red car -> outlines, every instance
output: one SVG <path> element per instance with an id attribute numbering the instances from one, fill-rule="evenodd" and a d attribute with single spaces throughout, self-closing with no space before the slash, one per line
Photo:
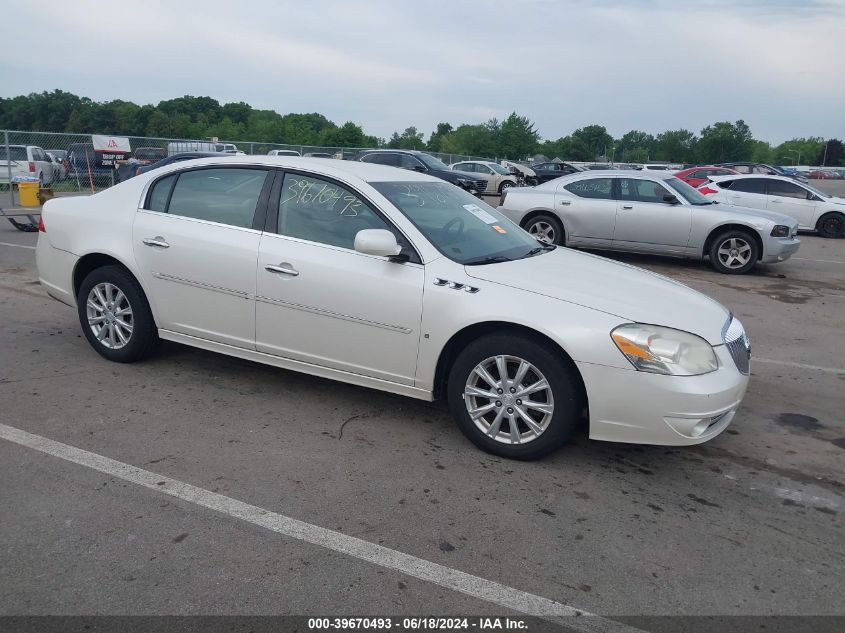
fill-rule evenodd
<path id="1" fill-rule="evenodd" d="M 708 181 L 709 176 L 717 176 L 738 174 L 738 172 L 730 168 L 713 166 L 699 166 L 676 172 L 674 175 L 695 188 L 697 188 Z"/>
<path id="2" fill-rule="evenodd" d="M 825 170 L 813 170 L 808 175 L 810 179 L 842 179 L 842 176 L 838 172 Z"/>

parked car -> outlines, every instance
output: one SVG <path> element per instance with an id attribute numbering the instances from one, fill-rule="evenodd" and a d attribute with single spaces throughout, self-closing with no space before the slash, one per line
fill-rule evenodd
<path id="1" fill-rule="evenodd" d="M 252 156 L 208 159 L 167 166 L 92 196 L 59 198 L 45 204 L 36 252 L 39 281 L 50 295 L 77 309 L 83 335 L 102 357 L 117 362 L 134 362 L 152 354 L 160 338 L 296 371 L 426 400 L 445 398 L 460 429 L 480 448 L 509 458 L 532 459 L 548 454 L 570 438 L 588 414 L 589 437 L 610 441 L 673 445 L 699 444 L 720 434 L 732 421 L 746 390 L 750 371 L 750 346 L 742 325 L 725 307 L 701 293 L 652 273 L 576 251 L 541 244 L 484 202 L 428 174 L 353 161 L 285 164 L 284 159 Z"/>
<path id="2" fill-rule="evenodd" d="M 168 155 L 189 153 L 194 152 L 217 153 L 222 153 L 238 155 L 244 153 L 239 151 L 236 145 L 231 143 L 224 143 L 209 141 L 176 141 L 168 143 L 167 150 Z"/>
<path id="3" fill-rule="evenodd" d="M 810 171 L 808 175 L 809 179 L 842 179 L 843 177 L 841 173 L 836 171 L 830 170 L 817 169 L 817 170 Z"/>
<path id="4" fill-rule="evenodd" d="M 42 187 L 53 182 L 57 176 L 58 166 L 51 161 L 44 150 L 38 146 L 28 145 L 0 145 L 0 183 L 10 183 L 10 170 L 12 182 L 25 178 L 37 178 Z"/>
<path id="5" fill-rule="evenodd" d="M 664 164 L 644 164 L 639 168 L 644 171 L 657 171 L 661 172 L 672 171 L 669 166 L 670 165 Z"/>
<path id="6" fill-rule="evenodd" d="M 67 177 L 76 179 L 83 183 L 92 181 L 97 182 L 110 181 L 114 174 L 113 166 L 103 164 L 92 143 L 72 143 L 68 149 L 68 160 L 70 168 Z"/>
<path id="7" fill-rule="evenodd" d="M 183 152 L 185 153 L 174 154 L 167 157 L 152 164 L 137 166 L 132 176 L 136 176 L 162 167 L 189 160 L 193 160 L 201 158 L 231 156 L 231 154 L 222 152 Z"/>
<path id="8" fill-rule="evenodd" d="M 579 172 L 586 171 L 582 168 L 565 162 L 548 162 L 544 163 L 538 163 L 530 166 L 535 172 L 535 176 L 539 183 L 543 183 L 563 176 Z"/>
<path id="9" fill-rule="evenodd" d="M 479 193 L 494 194 L 501 194 L 504 189 L 518 184 L 518 179 L 509 170 L 494 162 L 484 161 L 463 161 L 451 165 L 450 169 L 472 174 L 477 178 L 482 178 L 486 180 L 486 187 Z"/>
<path id="10" fill-rule="evenodd" d="M 727 167 L 705 166 L 696 166 L 698 167 L 688 168 L 674 173 L 674 175 L 691 186 L 696 188 L 707 182 L 710 176 L 730 175 L 739 173 Z"/>
<path id="11" fill-rule="evenodd" d="M 702 186 L 697 190 L 709 199 L 732 205 L 761 210 L 775 211 L 788 215 L 797 221 L 799 229 L 815 231 L 822 237 L 834 238 L 845 235 L 845 198 L 832 196 L 819 190 L 804 182 L 799 182 L 787 177 L 763 175 L 738 175 L 736 176 L 713 176 L 707 184 Z"/>
<path id="12" fill-rule="evenodd" d="M 133 152 L 133 156 L 139 165 L 148 165 L 167 158 L 168 154 L 166 149 L 158 147 L 140 147 Z"/>
<path id="13" fill-rule="evenodd" d="M 502 160 L 500 164 L 511 172 L 516 178 L 519 186 L 534 186 L 540 183 L 535 171 L 528 166 L 512 161 Z"/>
<path id="14" fill-rule="evenodd" d="M 806 181 L 806 176 L 796 171 L 793 173 L 789 173 L 782 168 L 762 163 L 746 162 L 732 162 L 730 163 L 720 163 L 715 166 L 730 168 L 740 174 L 756 174 L 780 176 L 787 177 L 801 181 Z"/>
<path id="15" fill-rule="evenodd" d="M 438 159 L 421 151 L 409 150 L 363 150 L 357 159 L 361 162 L 378 164 L 401 168 L 431 175 L 456 185 L 472 193 L 480 195 L 487 186 L 487 181 L 478 174 L 450 169 L 447 165 Z"/>
<path id="16" fill-rule="evenodd" d="M 68 153 L 67 150 L 46 149 L 45 152 L 53 157 L 55 163 L 60 164 L 59 180 L 65 180 L 70 170 L 70 166 L 67 157 Z"/>
<path id="17" fill-rule="evenodd" d="M 64 179 L 66 173 L 62 162 L 54 158 L 50 153 L 45 151 L 44 154 L 48 163 L 50 163 L 51 178 L 47 184 L 51 185 Z"/>
<path id="18" fill-rule="evenodd" d="M 784 261 L 797 251 L 800 243 L 796 238 L 797 222 L 786 215 L 764 210 L 741 209 L 714 203 L 670 173 L 617 170 L 574 174 L 536 187 L 507 190 L 498 209 L 540 241 L 568 246 L 667 255 L 701 260 L 707 256 L 713 268 L 721 273 L 738 274 L 749 272 L 758 262 L 770 263 Z"/>
<path id="19" fill-rule="evenodd" d="M 305 157 L 320 158 L 334 158 L 334 155 L 329 153 L 323 152 L 309 152 L 304 154 Z"/>
<path id="20" fill-rule="evenodd" d="M 299 156 L 301 155 L 299 151 L 293 150 L 277 149 L 273 149 L 268 152 L 268 156 Z"/>

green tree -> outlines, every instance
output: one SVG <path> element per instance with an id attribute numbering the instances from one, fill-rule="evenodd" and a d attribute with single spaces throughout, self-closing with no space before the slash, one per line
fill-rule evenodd
<path id="1" fill-rule="evenodd" d="M 773 162 L 780 164 L 807 164 L 814 163 L 820 152 L 823 152 L 825 140 L 820 137 L 811 137 L 809 138 L 797 138 L 789 140 L 779 145 L 773 149 Z"/>
<path id="2" fill-rule="evenodd" d="M 431 133 L 431 135 L 427 144 L 427 150 L 435 152 L 440 152 L 443 138 L 444 137 L 453 131 L 452 125 L 448 123 L 439 123 L 435 131 Z"/>
<path id="3" fill-rule="evenodd" d="M 814 165 L 825 166 L 845 166 L 845 148 L 842 141 L 838 139 L 829 139 L 821 149 L 813 162 Z"/>
<path id="4" fill-rule="evenodd" d="M 734 123 L 726 122 L 718 122 L 702 129 L 697 146 L 697 152 L 698 160 L 703 163 L 717 163 L 731 161 L 742 161 L 751 159 L 753 138 L 750 129 L 743 120 L 738 120 Z"/>
<path id="5" fill-rule="evenodd" d="M 697 139 L 694 133 L 685 129 L 669 130 L 657 135 L 653 148 L 651 158 L 654 160 L 672 162 L 686 164 L 696 162 L 696 157 Z"/>
<path id="6" fill-rule="evenodd" d="M 650 159 L 655 147 L 655 139 L 653 135 L 639 130 L 631 130 L 624 135 L 614 144 L 613 157 L 614 161 L 627 162 L 646 162 Z"/>
<path id="7" fill-rule="evenodd" d="M 533 153 L 538 145 L 539 135 L 533 123 L 526 117 L 520 116 L 513 112 L 496 128 L 491 127 L 491 131 L 494 135 L 495 148 L 494 155 L 514 159 L 521 159 Z"/>
<path id="8" fill-rule="evenodd" d="M 326 146 L 337 147 L 366 147 L 366 138 L 361 127 L 351 122 L 346 122 L 341 127 L 329 128 L 325 129 L 321 134 L 321 144 Z"/>

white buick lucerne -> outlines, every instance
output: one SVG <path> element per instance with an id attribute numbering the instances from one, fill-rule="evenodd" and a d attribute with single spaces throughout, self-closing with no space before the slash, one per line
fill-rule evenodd
<path id="1" fill-rule="evenodd" d="M 750 346 L 742 325 L 721 305 L 694 290 L 654 274 L 596 256 L 540 243 L 497 211 L 457 187 L 429 176 L 382 165 L 292 157 L 235 156 L 200 159 L 159 168 L 92 196 L 55 199 L 44 206 L 37 249 L 38 278 L 51 296 L 77 309 L 84 336 L 105 359 L 121 362 L 137 361 L 152 353 L 161 338 L 271 365 L 427 400 L 445 396 L 459 428 L 480 448 L 506 457 L 529 459 L 545 455 L 566 441 L 586 418 L 591 439 L 684 446 L 705 441 L 722 432 L 733 419 L 749 381 Z"/>

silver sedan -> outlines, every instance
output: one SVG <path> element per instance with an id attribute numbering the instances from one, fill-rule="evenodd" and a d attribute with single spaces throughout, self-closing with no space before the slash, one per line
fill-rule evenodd
<path id="1" fill-rule="evenodd" d="M 695 259 L 709 258 L 711 265 L 720 273 L 745 274 L 759 262 L 772 263 L 786 260 L 798 250 L 800 243 L 796 237 L 798 222 L 791 217 L 773 212 L 713 203 L 693 188 L 669 173 L 613 170 L 576 173 L 553 180 L 536 187 L 508 189 L 503 193 L 499 210 L 541 241 L 568 246 L 656 254 Z"/>

